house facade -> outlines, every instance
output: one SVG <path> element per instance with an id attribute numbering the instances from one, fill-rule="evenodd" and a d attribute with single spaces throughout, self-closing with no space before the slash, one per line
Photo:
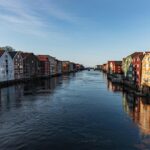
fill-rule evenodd
<path id="1" fill-rule="evenodd" d="M 75 64 L 76 71 L 79 71 L 83 69 L 83 66 L 80 64 Z"/>
<path id="2" fill-rule="evenodd" d="M 57 74 L 57 62 L 55 57 L 49 56 L 48 56 L 50 64 L 50 75 L 52 76 Z"/>
<path id="3" fill-rule="evenodd" d="M 102 65 L 102 69 L 104 72 L 108 72 L 108 63 Z"/>
<path id="4" fill-rule="evenodd" d="M 133 66 L 133 70 L 132 75 L 133 79 L 131 80 L 133 80 L 135 85 L 136 85 L 139 89 L 141 85 L 141 81 L 142 69 L 142 61 L 144 56 L 143 53 L 140 53 L 134 56 L 133 57 L 132 62 Z"/>
<path id="5" fill-rule="evenodd" d="M 62 73 L 69 73 L 70 71 L 70 62 L 68 61 L 62 61 Z"/>
<path id="6" fill-rule="evenodd" d="M 14 69 L 13 73 L 14 71 L 14 79 L 17 80 L 24 78 L 23 77 L 23 59 L 21 55 L 21 52 L 13 51 L 9 51 L 11 52 L 8 52 L 11 57 L 11 58 L 13 62 L 13 68 L 14 66 L 13 71 Z"/>
<path id="7" fill-rule="evenodd" d="M 50 76 L 50 63 L 49 59 L 47 55 L 37 55 L 37 57 L 39 61 L 39 70 L 40 68 L 39 74 L 41 77 L 48 76 Z"/>
<path id="8" fill-rule="evenodd" d="M 127 55 L 127 57 L 123 59 L 122 69 L 124 73 L 124 77 L 127 79 L 132 80 L 132 58 L 130 54 L 128 57 Z"/>
<path id="9" fill-rule="evenodd" d="M 11 57 L 7 51 L 0 50 L 0 82 L 2 82 L 14 80 L 14 65 L 13 61 Z"/>
<path id="10" fill-rule="evenodd" d="M 122 74 L 122 61 L 108 61 L 108 73 L 113 74 Z"/>
<path id="11" fill-rule="evenodd" d="M 56 60 L 57 64 L 57 69 L 56 67 L 57 71 L 56 69 L 57 72 L 57 75 L 61 75 L 62 73 L 62 61 L 58 60 Z"/>
<path id="12" fill-rule="evenodd" d="M 74 64 L 75 63 L 71 62 L 69 64 L 69 72 L 74 72 Z"/>
<path id="13" fill-rule="evenodd" d="M 23 59 L 23 70 L 24 78 L 30 78 L 37 77 L 39 73 L 40 69 L 39 68 L 39 61 L 36 56 L 32 53 L 26 53 L 22 52 L 21 55 Z"/>
<path id="14" fill-rule="evenodd" d="M 134 70 L 133 65 L 132 61 L 133 63 L 133 58 L 138 55 L 143 53 L 141 52 L 136 52 L 130 55 L 125 58 L 123 58 L 122 68 L 124 75 L 125 79 L 131 81 L 133 84 L 134 82 L 133 74 Z"/>
<path id="15" fill-rule="evenodd" d="M 143 88 L 146 88 L 146 90 L 150 91 L 150 52 L 146 52 L 144 55 L 142 62 L 142 71 L 141 84 Z"/>

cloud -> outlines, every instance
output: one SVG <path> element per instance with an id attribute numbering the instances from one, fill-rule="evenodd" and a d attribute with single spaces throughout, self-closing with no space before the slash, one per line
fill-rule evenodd
<path id="1" fill-rule="evenodd" d="M 31 0 L 21 1 L 23 0 L 0 0 L 0 26 L 6 30 L 9 28 L 10 32 L 11 30 L 16 32 L 35 36 L 50 37 L 62 37 L 67 38 L 61 31 L 63 32 L 60 25 L 57 21 L 68 23 L 69 25 L 79 21 L 77 21 L 78 18 L 73 15 L 72 14 L 67 12 L 62 8 L 60 10 L 60 6 L 57 5 L 55 1 L 49 0 L 38 0 L 37 1 Z"/>
<path id="2" fill-rule="evenodd" d="M 0 14 L 0 19 L 4 20 L 8 22 L 17 23 L 22 23 L 20 24 L 24 23 L 28 24 L 28 23 L 39 26 L 43 25 L 42 20 L 38 17 L 34 15 L 33 14 L 32 10 L 27 8 L 28 7 L 25 7 L 24 3 L 20 3 L 20 1 L 18 0 L 6 0 L 8 1 L 4 0 L 1 0 L 0 3 L 0 11 L 2 11 L 1 16 Z"/>
<path id="3" fill-rule="evenodd" d="M 59 20 L 64 21 L 71 23 L 73 23 L 77 22 L 79 18 L 74 15 L 71 13 L 67 12 L 62 9 L 59 8 L 61 7 L 58 7 L 56 3 L 55 3 L 51 0 L 45 0 L 44 3 L 41 3 L 41 7 L 40 9 L 46 13 L 46 14 L 55 18 Z"/>
<path id="4" fill-rule="evenodd" d="M 16 22 L 20 22 L 21 23 L 20 21 L 16 21 L 17 19 L 20 20 L 25 20 L 22 22 L 31 22 L 35 24 L 36 25 L 45 25 L 45 20 L 42 19 L 42 15 L 46 15 L 48 17 L 54 17 L 54 18 L 62 21 L 71 22 L 76 22 L 74 21 L 78 18 L 69 13 L 67 13 L 63 10 L 61 9 L 55 4 L 50 0 L 49 1 L 45 0 L 44 2 L 40 0 L 37 0 L 36 3 L 31 0 L 30 1 L 26 0 L 27 1 L 13 0 L 0 0 L 0 11 L 2 11 L 3 12 L 1 16 L 1 18 L 3 19 L 5 16 L 6 18 L 5 20 L 10 18 L 8 16 L 16 18 L 14 20 L 16 24 Z M 13 21 L 13 19 L 10 20 Z M 3 16 L 4 14 L 4 17 L 2 17 Z M 43 17 L 44 19 L 44 16 Z"/>

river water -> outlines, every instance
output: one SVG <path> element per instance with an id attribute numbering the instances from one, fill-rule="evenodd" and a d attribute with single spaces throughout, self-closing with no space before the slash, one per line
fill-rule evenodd
<path id="1" fill-rule="evenodd" d="M 0 150 L 76 150 L 150 150 L 150 100 L 140 98 L 136 98 L 132 95 L 122 92 L 122 87 L 114 85 L 106 79 L 106 75 L 101 72 L 95 71 L 85 71 L 74 74 L 66 75 L 61 77 L 57 77 L 50 80 L 45 80 L 34 82 L 30 82 L 27 84 L 20 84 L 6 88 L 0 89 Z"/>

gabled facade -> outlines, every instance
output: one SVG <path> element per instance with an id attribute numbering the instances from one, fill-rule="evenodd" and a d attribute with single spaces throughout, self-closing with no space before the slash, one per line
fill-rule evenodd
<path id="1" fill-rule="evenodd" d="M 28 78 L 37 77 L 39 73 L 40 69 L 39 68 L 39 62 L 36 56 L 32 53 L 26 53 L 22 52 L 21 55 L 23 59 L 23 70 L 24 78 Z"/>
<path id="2" fill-rule="evenodd" d="M 50 64 L 50 73 L 52 76 L 57 74 L 57 62 L 55 57 L 49 56 L 48 56 Z"/>
<path id="3" fill-rule="evenodd" d="M 79 64 L 75 64 L 75 67 L 76 71 L 79 71 L 84 69 L 83 65 Z"/>
<path id="4" fill-rule="evenodd" d="M 74 64 L 75 63 L 71 62 L 69 64 L 69 72 L 74 72 Z"/>
<path id="5" fill-rule="evenodd" d="M 73 69 L 75 73 L 77 71 L 76 64 L 77 63 L 73 63 Z"/>
<path id="6" fill-rule="evenodd" d="M 140 53 L 134 56 L 133 57 L 132 62 L 133 66 L 133 70 L 132 75 L 134 83 L 138 88 L 141 86 L 141 82 L 142 68 L 142 60 L 144 56 L 143 53 Z"/>
<path id="7" fill-rule="evenodd" d="M 108 73 L 111 74 L 122 74 L 122 61 L 108 61 Z"/>
<path id="8" fill-rule="evenodd" d="M 108 72 L 108 63 L 102 65 L 102 69 L 104 72 Z"/>
<path id="9" fill-rule="evenodd" d="M 13 66 L 14 78 L 16 80 L 24 78 L 23 77 L 23 60 L 21 54 L 21 52 L 13 51 L 9 51 L 11 52 L 8 52 L 11 57 L 11 58 L 13 62 Z"/>
<path id="10" fill-rule="evenodd" d="M 9 81 L 14 80 L 14 71 L 13 67 L 14 69 L 14 64 L 12 59 L 8 52 L 6 51 L 0 50 L 0 82 Z"/>
<path id="11" fill-rule="evenodd" d="M 56 69 L 57 72 L 57 75 L 61 75 L 62 73 L 62 61 L 58 60 L 56 60 L 57 64 L 57 69 L 56 67 L 57 71 Z"/>
<path id="12" fill-rule="evenodd" d="M 132 82 L 134 82 L 133 77 L 133 71 L 134 71 L 132 62 L 133 58 L 137 55 L 142 54 L 142 52 L 136 52 L 130 55 L 125 58 L 123 58 L 123 60 L 122 69 L 124 73 L 124 77 L 128 80 Z"/>
<path id="13" fill-rule="evenodd" d="M 37 55 L 37 57 L 39 61 L 39 70 L 40 68 L 39 75 L 42 76 L 50 76 L 50 64 L 49 57 L 46 55 Z"/>
<path id="14" fill-rule="evenodd" d="M 143 87 L 145 86 L 150 88 L 150 52 L 146 52 L 144 55 L 142 62 L 142 72 L 141 83 Z"/>
<path id="15" fill-rule="evenodd" d="M 62 73 L 69 73 L 70 71 L 70 62 L 68 61 L 62 61 Z"/>

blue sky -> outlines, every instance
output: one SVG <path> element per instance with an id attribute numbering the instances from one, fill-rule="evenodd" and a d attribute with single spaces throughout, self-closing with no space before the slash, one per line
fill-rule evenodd
<path id="1" fill-rule="evenodd" d="M 148 0 L 0 0 L 0 46 L 10 45 L 11 46 L 18 50 L 32 51 L 36 54 L 48 54 L 63 60 L 69 60 L 91 66 L 103 63 L 108 60 L 119 60 L 131 53 L 135 51 L 141 51 L 149 50 L 150 46 L 150 1 Z"/>

